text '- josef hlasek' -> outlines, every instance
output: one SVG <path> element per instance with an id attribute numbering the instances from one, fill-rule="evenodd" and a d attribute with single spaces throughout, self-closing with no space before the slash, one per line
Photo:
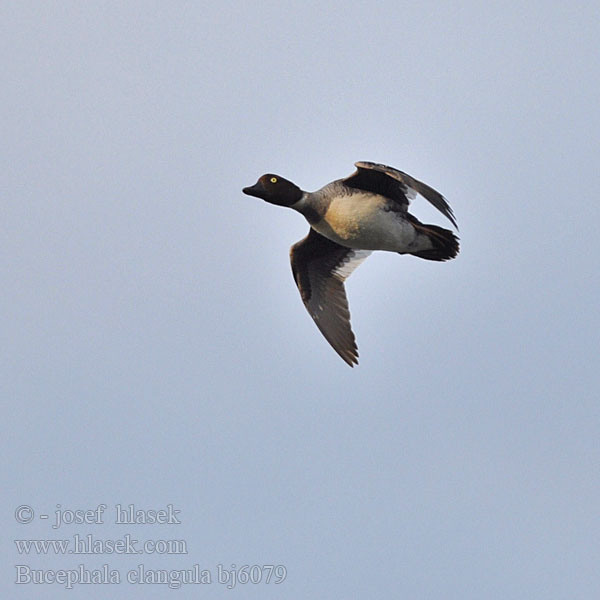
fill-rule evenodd
<path id="1" fill-rule="evenodd" d="M 182 524 L 179 516 L 180 510 L 174 508 L 173 504 L 167 504 L 165 508 L 155 509 L 141 509 L 132 504 L 123 505 L 117 503 L 109 512 L 107 504 L 100 504 L 92 509 L 82 509 L 64 508 L 58 503 L 52 517 L 52 528 L 57 529 L 64 525 L 101 524 L 108 522 L 125 525 L 168 524 Z M 23 524 L 32 522 L 35 518 L 35 511 L 30 505 L 20 505 L 15 511 L 15 517 L 16 521 Z M 43 520 L 51 519 L 49 514 L 39 514 L 38 519 Z"/>

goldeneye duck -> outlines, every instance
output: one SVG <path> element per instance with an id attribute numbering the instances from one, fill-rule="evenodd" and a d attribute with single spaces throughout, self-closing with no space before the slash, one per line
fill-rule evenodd
<path id="1" fill-rule="evenodd" d="M 277 205 L 291 208 L 304 215 L 310 225 L 309 233 L 305 238 L 292 246 L 290 252 L 292 272 L 303 302 L 320 331 L 333 348 L 348 365 L 358 364 L 358 353 L 355 338 L 350 325 L 350 316 L 344 282 L 372 251 L 381 250 L 407 254 L 432 261 L 445 261 L 456 257 L 459 251 L 458 239 L 453 232 L 435 225 L 424 224 L 408 212 L 409 203 L 419 194 L 440 211 L 458 229 L 453 212 L 443 196 L 431 187 L 392 167 L 370 162 L 356 162 L 357 171 L 348 177 L 331 182 L 316 192 L 305 192 L 293 183 L 276 174 L 266 174 L 260 177 L 255 185 L 243 189 L 244 193 Z"/>

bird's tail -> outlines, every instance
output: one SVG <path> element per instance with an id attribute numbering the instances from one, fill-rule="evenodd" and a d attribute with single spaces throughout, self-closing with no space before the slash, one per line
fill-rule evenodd
<path id="1" fill-rule="evenodd" d="M 426 236 L 429 240 L 431 244 L 431 248 L 410 253 L 413 255 L 424 259 L 436 261 L 444 261 L 455 258 L 459 251 L 459 240 L 452 232 L 439 226 L 419 223 L 413 223 L 418 232 Z"/>

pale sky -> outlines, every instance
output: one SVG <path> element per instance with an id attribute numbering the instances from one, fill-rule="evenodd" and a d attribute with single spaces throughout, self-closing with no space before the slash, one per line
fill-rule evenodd
<path id="1" fill-rule="evenodd" d="M 3 598 L 22 599 L 278 598 L 389 598 L 463 600 L 587 600 L 600 596 L 600 507 L 599 242 L 600 12 L 595 2 L 301 2 L 158 3 L 160 2 L 6 2 L 0 10 L 0 112 L 2 130 L 0 310 L 3 336 L 0 387 L 3 404 Z M 240 193 L 264 172 L 276 172 L 310 191 L 351 173 L 359 159 L 393 165 L 445 194 L 460 225 L 461 254 L 446 264 L 376 252 L 352 276 L 347 287 L 361 365 L 349 370 L 324 340 L 304 309 L 291 275 L 288 248 L 309 231 L 302 216 Z M 100 540 L 185 540 L 188 554 L 20 554 L 14 540 L 70 540 L 90 534 Z M 16 564 L 46 573 L 106 565 L 120 574 L 120 584 L 16 584 Z M 213 582 L 170 589 L 166 585 L 128 583 L 127 574 L 142 564 L 146 570 L 209 570 Z M 282 583 L 239 584 L 233 591 L 218 581 L 218 566 L 231 567 L 284 565 L 287 575 Z M 179 509 L 179 524 L 115 524 L 116 504 L 143 510 Z M 56 509 L 92 511 L 105 504 L 104 521 L 52 526 Z M 447 227 L 444 218 L 419 198 L 411 209 L 419 219 Z M 17 523 L 18 506 L 34 509 L 31 523 Z"/>

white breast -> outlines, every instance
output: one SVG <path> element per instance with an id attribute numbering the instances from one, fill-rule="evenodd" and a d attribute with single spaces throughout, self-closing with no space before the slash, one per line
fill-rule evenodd
<path id="1" fill-rule="evenodd" d="M 398 213 L 385 210 L 388 201 L 381 196 L 364 192 L 346 196 L 341 196 L 332 200 L 328 207 L 324 217 L 319 223 L 313 225 L 314 229 L 326 237 L 347 247 L 371 250 L 386 250 L 400 252 L 405 251 L 415 239 L 416 233 L 411 224 L 401 217 Z"/>

